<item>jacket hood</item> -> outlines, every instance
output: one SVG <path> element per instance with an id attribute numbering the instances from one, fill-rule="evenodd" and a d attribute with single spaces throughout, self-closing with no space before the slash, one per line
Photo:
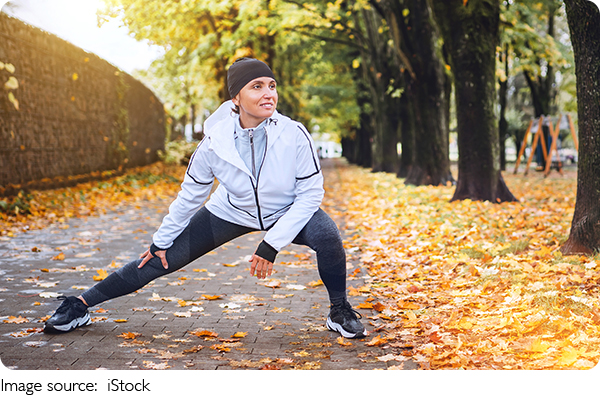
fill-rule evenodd
<path id="1" fill-rule="evenodd" d="M 204 123 L 204 134 L 210 140 L 209 149 L 213 151 L 220 157 L 236 166 L 247 174 L 252 175 L 244 163 L 237 151 L 234 139 L 235 120 L 237 117 L 232 110 L 235 106 L 231 100 L 222 103 L 219 107 Z M 277 139 L 287 124 L 291 120 L 287 117 L 279 113 L 275 110 L 265 127 L 267 134 L 267 151 Z"/>

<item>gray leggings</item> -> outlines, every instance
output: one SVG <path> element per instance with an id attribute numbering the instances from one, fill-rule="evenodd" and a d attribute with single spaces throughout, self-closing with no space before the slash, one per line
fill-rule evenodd
<path id="1" fill-rule="evenodd" d="M 212 215 L 206 208 L 202 207 L 192 218 L 189 224 L 175 240 L 166 253 L 169 268 L 165 270 L 158 257 L 154 257 L 140 269 L 138 267 L 142 259 L 132 261 L 110 275 L 82 294 L 86 302 L 91 307 L 105 301 L 134 292 L 159 277 L 176 271 L 212 250 L 240 236 L 255 231 L 254 229 L 231 223 Z M 335 304 L 346 299 L 346 256 L 337 226 L 323 210 L 319 209 L 292 242 L 296 244 L 308 246 L 316 252 L 319 275 L 327 290 L 331 302 Z"/>

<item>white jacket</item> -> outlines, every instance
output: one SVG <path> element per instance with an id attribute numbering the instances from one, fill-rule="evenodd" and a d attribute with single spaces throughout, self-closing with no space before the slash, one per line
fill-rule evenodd
<path id="1" fill-rule="evenodd" d="M 263 240 L 277 251 L 290 244 L 318 209 L 324 195 L 323 178 L 319 161 L 312 138 L 303 125 L 275 111 L 266 123 L 267 143 L 263 162 L 255 180 L 236 149 L 233 135 L 236 116 L 232 115 L 233 102 L 227 101 L 204 122 L 204 137 L 191 158 L 178 196 L 169 207 L 169 212 L 153 237 L 154 245 L 162 249 L 168 249 L 176 238 L 187 226 L 191 218 L 200 208 L 210 193 L 215 177 L 220 184 L 205 206 L 215 216 L 230 222 L 259 230 L 268 230 Z"/>

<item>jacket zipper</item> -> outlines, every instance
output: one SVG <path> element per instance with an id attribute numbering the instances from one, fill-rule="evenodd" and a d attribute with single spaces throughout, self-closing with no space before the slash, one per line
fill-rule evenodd
<path id="1" fill-rule="evenodd" d="M 254 147 L 253 136 L 252 130 L 249 133 L 251 149 L 252 171 L 256 179 L 256 185 L 254 185 L 252 178 L 250 178 L 253 189 L 254 190 L 255 200 L 257 207 L 257 216 L 260 226 L 261 230 L 265 229 L 262 219 L 261 209 L 258 194 L 259 179 L 263 164 L 266 157 L 266 151 L 268 143 L 268 139 L 267 130 L 265 124 L 265 150 L 263 158 L 257 174 L 256 175 Z"/>
<path id="2" fill-rule="evenodd" d="M 249 136 L 251 151 L 252 172 L 252 173 L 255 178 L 256 178 L 255 158 L 254 150 L 253 131 L 254 130 L 249 130 Z"/>

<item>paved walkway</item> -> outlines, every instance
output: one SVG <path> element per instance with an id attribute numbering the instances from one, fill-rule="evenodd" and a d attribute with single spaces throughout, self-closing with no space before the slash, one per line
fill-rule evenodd
<path id="1" fill-rule="evenodd" d="M 60 303 L 56 298 L 57 294 L 76 295 L 94 284 L 103 271 L 109 272 L 136 257 L 148 246 L 151 235 L 159 224 L 168 204 L 149 204 L 141 209 L 123 208 L 117 212 L 86 219 L 72 219 L 39 231 L 32 231 L 14 238 L 0 237 L 0 358 L 5 367 L 20 370 L 38 369 L 113 370 L 148 369 L 326 369 L 333 370 L 356 369 L 385 369 L 397 363 L 377 360 L 386 350 L 367 344 L 377 333 L 360 340 L 340 340 L 338 334 L 327 330 L 324 323 L 328 313 L 328 301 L 325 288 L 319 284 L 314 253 L 305 247 L 290 245 L 276 259 L 275 272 L 270 280 L 261 281 L 249 276 L 249 264 L 246 260 L 263 237 L 263 233 L 250 234 L 228 243 L 177 272 L 157 280 L 134 294 L 109 301 L 91 309 L 94 324 L 67 334 L 51 335 L 41 333 L 42 319 L 50 315 Z M 365 270 L 355 273 L 360 265 L 355 254 L 349 254 L 349 287 L 361 288 Z M 334 169 L 344 167 L 340 161 L 325 160 L 323 164 L 327 179 L 339 179 Z M 366 327 L 371 330 L 371 310 L 361 310 Z M 354 306 L 365 300 L 362 296 L 349 298 Z M 402 368 L 415 368 L 414 364 L 405 361 Z"/>

